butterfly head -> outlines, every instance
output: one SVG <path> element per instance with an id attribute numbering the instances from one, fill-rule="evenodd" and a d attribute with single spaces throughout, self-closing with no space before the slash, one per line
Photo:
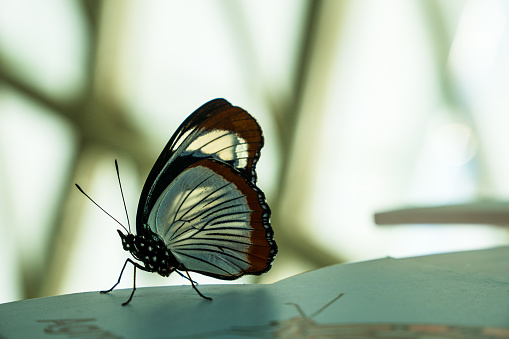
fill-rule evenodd
<path id="1" fill-rule="evenodd" d="M 125 251 L 132 252 L 132 249 L 136 248 L 134 246 L 134 244 L 135 237 L 133 234 L 129 233 L 127 235 L 123 233 L 119 230 L 117 230 L 121 238 L 123 248 Z"/>

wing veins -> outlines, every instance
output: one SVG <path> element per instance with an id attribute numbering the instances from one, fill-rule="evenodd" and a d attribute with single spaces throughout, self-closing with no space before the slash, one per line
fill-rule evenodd
<path id="1" fill-rule="evenodd" d="M 199 237 L 193 239 L 195 240 L 214 241 L 218 242 L 218 241 L 231 243 L 245 245 L 256 247 L 272 247 L 269 245 L 260 245 L 254 244 L 250 242 L 244 242 L 236 240 L 234 240 L 226 238 L 219 238 L 221 239 L 216 238 Z M 209 243 L 203 243 L 203 244 L 203 245 L 216 246 Z M 229 237 L 234 236 L 238 236 L 233 234 L 228 234 Z M 176 247 L 187 246 L 185 245 L 177 245 Z M 202 243 L 198 243 L 196 243 L 201 245 Z M 244 237 L 247 238 L 251 238 L 249 237 Z"/>
<path id="2" fill-rule="evenodd" d="M 200 245 L 219 246 L 213 244 L 207 243 L 207 241 L 224 242 L 228 243 L 245 245 L 250 246 L 253 244 L 249 242 L 243 242 L 241 241 L 224 238 L 214 238 L 200 237 L 196 237 L 198 238 L 193 238 L 193 240 L 201 240 L 206 241 L 202 243 L 196 242 L 198 243 L 193 243 L 193 245 Z M 187 245 L 183 244 L 181 245 L 176 245 L 175 248 L 185 246 Z"/>
<path id="3" fill-rule="evenodd" d="M 198 203 L 194 205 L 193 206 L 193 207 L 187 210 L 178 220 L 183 222 L 181 226 L 178 227 L 175 231 L 173 235 L 170 239 L 170 241 L 174 239 L 175 237 L 179 237 L 183 234 L 194 229 L 198 231 L 202 231 L 203 227 L 199 229 L 195 228 L 184 230 L 182 233 L 178 234 L 177 233 L 185 224 L 187 222 L 189 223 L 198 218 L 205 213 L 215 207 L 212 207 L 198 214 L 194 217 L 188 220 L 183 220 L 183 217 L 192 210 L 200 204 Z M 200 200 L 200 202 L 206 199 L 215 193 L 233 183 L 229 182 L 224 185 L 211 192 L 206 196 Z M 207 178 L 207 181 L 210 177 L 214 176 L 212 175 Z M 170 227 L 169 226 L 167 234 L 169 231 Z M 174 219 L 174 224 L 176 220 Z M 204 181 L 200 184 L 201 185 Z"/>
<path id="4" fill-rule="evenodd" d="M 238 212 L 226 213 L 225 214 L 212 218 L 206 222 L 206 224 L 201 228 L 203 229 L 207 227 L 207 226 L 211 224 L 213 225 L 226 222 L 232 222 L 239 221 L 234 219 L 220 222 L 218 222 L 212 223 L 216 220 L 224 217 L 229 216 L 240 214 L 248 214 L 253 213 L 250 211 L 242 211 Z M 240 222 L 244 222 L 246 221 L 242 221 Z"/>
<path id="5" fill-rule="evenodd" d="M 229 230 L 234 231 L 262 231 L 251 228 L 229 227 L 215 227 L 213 228 L 209 230 L 197 230 L 199 231 L 194 234 L 198 234 L 200 232 L 205 232 L 208 234 L 222 234 L 220 233 L 209 233 L 209 232 L 221 230 L 219 231 L 225 231 Z M 174 244 L 191 239 L 194 235 L 187 237 L 179 240 L 174 238 L 171 239 L 172 243 Z M 195 229 L 188 229 L 181 233 L 179 236 L 180 236 Z M 241 235 L 230 234 L 230 236 L 232 236 L 245 237 Z M 232 221 L 228 220 L 227 222 L 228 224 Z M 217 223 L 213 225 L 217 225 L 222 223 Z"/>
<path id="6" fill-rule="evenodd" d="M 216 208 L 222 205 L 224 203 L 221 203 L 214 206 L 212 206 L 204 210 L 191 219 L 185 220 L 179 219 L 180 221 L 187 222 L 191 222 L 198 218 L 207 219 L 211 214 L 218 213 L 223 210 L 231 209 L 237 207 L 241 207 L 245 204 L 239 204 L 227 206 L 220 208 Z M 197 230 L 202 230 L 207 226 L 206 222 L 203 227 L 199 228 L 192 227 Z M 224 215 L 228 215 L 227 213 L 220 215 L 216 217 L 220 217 Z M 242 211 L 246 213 L 252 213 L 249 211 Z M 229 201 L 232 201 L 236 199 L 235 197 L 234 199 L 230 199 Z M 209 214 L 205 216 L 202 215 L 205 214 Z"/>
<path id="7" fill-rule="evenodd" d="M 222 211 L 230 209 L 237 207 L 241 207 L 245 205 L 243 204 L 237 204 L 223 207 L 216 209 L 215 208 L 221 205 L 219 204 L 217 205 L 212 207 L 207 210 L 208 214 L 202 217 L 206 219 L 207 218 L 211 215 L 216 213 L 220 213 Z M 251 213 L 248 211 L 247 211 L 247 212 Z M 204 227 L 200 228 L 203 229 L 203 228 Z M 216 210 L 213 210 L 214 209 Z"/>
<path id="8" fill-rule="evenodd" d="M 182 201 L 180 205 L 177 209 L 175 213 L 174 220 L 173 218 L 172 224 L 174 224 L 181 208 L 184 203 L 195 190 L 202 184 L 213 176 L 213 173 L 203 180 L 191 190 L 188 192 L 186 196 Z M 175 230 L 174 234 L 179 231 L 179 229 L 183 227 L 185 223 L 185 222 Z M 167 231 L 164 235 L 165 238 L 171 228 L 171 226 L 169 226 Z M 173 239 L 173 238 L 174 237 L 170 238 Z"/>
<path id="9" fill-rule="evenodd" d="M 216 268 L 228 274 L 225 275 L 227 276 L 238 276 L 238 274 L 236 275 L 234 275 L 229 272 L 223 268 L 208 261 L 198 257 L 184 253 L 181 253 L 181 255 L 188 256 L 186 257 L 192 258 L 198 261 L 200 261 Z M 246 271 L 234 263 L 231 263 L 236 266 L 240 269 L 242 274 Z"/>
<path id="10" fill-rule="evenodd" d="M 206 222 L 201 228 L 197 228 L 193 227 L 194 228 L 191 228 L 195 230 L 194 234 L 190 235 L 187 239 L 193 238 L 194 236 L 200 232 L 205 231 L 206 231 L 205 228 L 211 224 L 208 222 Z M 246 211 L 241 211 L 243 212 L 239 212 L 227 213 L 223 214 L 211 219 L 212 220 L 223 217 L 223 216 L 227 216 L 237 214 L 250 213 L 252 212 Z M 235 221 L 241 222 L 245 222 L 246 221 L 242 221 L 234 220 Z M 226 207 L 222 209 L 227 209 L 230 207 Z M 182 234 L 184 234 L 184 232 L 178 235 L 179 236 Z M 215 212 L 210 212 L 213 213 L 217 213 Z M 188 222 L 190 221 L 186 221 L 184 222 Z M 214 225 L 216 224 L 212 224 L 212 226 Z"/>
<path id="11" fill-rule="evenodd" d="M 184 221 L 183 218 L 183 217 L 197 207 L 200 203 L 208 198 L 215 193 L 233 183 L 231 182 L 227 182 L 227 183 L 211 192 L 201 199 L 200 201 L 193 205 L 193 207 L 187 210 L 179 219 Z M 188 220 L 184 220 L 187 221 L 193 220 L 196 218 L 200 216 L 198 214 L 197 216 Z M 213 176 L 212 174 L 207 180 Z M 199 184 L 201 185 L 203 182 Z"/>
<path id="12" fill-rule="evenodd" d="M 203 252 L 207 252 L 219 254 L 222 256 L 226 256 L 232 258 L 238 259 L 240 261 L 250 265 L 249 261 L 245 260 L 234 255 L 223 251 L 221 250 L 210 249 L 204 248 L 194 248 L 190 247 L 190 248 L 185 249 L 191 251 Z M 248 253 L 230 248 L 226 248 L 235 252 L 245 254 L 250 254 Z M 184 253 L 176 250 L 174 251 L 180 254 L 187 255 Z M 236 264 L 232 262 L 232 263 L 240 269 L 242 269 L 241 267 Z M 207 245 L 211 246 L 208 244 L 195 244 L 198 245 Z M 221 247 L 217 246 L 215 247 L 217 247 L 221 249 Z M 204 260 L 204 262 L 208 262 L 206 261 Z"/>
<path id="13" fill-rule="evenodd" d="M 240 195 L 240 196 L 229 199 L 217 204 L 217 205 L 214 206 L 218 206 L 225 203 L 230 202 L 237 199 L 241 199 L 245 197 L 244 195 Z M 228 195 L 229 193 L 230 192 L 225 192 L 225 193 L 216 198 L 216 199 L 209 202 L 204 205 L 205 206 L 206 206 Z"/>
<path id="14" fill-rule="evenodd" d="M 253 265 L 250 262 L 231 254 L 221 251 L 211 249 L 199 248 L 189 248 L 189 250 L 200 252 L 206 251 L 207 252 L 216 253 L 237 259 L 240 261 L 245 263 L 249 265 Z M 227 248 L 235 252 L 244 254 L 263 259 L 267 258 L 263 257 L 256 255 L 255 254 L 241 251 L 230 248 Z M 215 267 L 215 265 L 205 260 L 197 258 L 193 256 L 186 254 L 182 252 L 179 252 L 179 254 L 185 255 L 210 264 Z M 239 269 L 243 270 L 241 267 L 236 264 L 232 262 L 231 263 L 233 264 L 239 268 Z"/>

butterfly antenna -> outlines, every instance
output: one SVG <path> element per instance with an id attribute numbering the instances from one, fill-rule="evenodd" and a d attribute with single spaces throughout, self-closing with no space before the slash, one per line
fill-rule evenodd
<path id="1" fill-rule="evenodd" d="M 90 196 L 85 193 L 81 187 L 77 184 L 75 184 L 76 186 L 80 191 L 83 194 L 92 202 L 98 207 L 105 213 L 115 221 L 127 232 L 128 232 L 124 225 L 123 225 L 115 218 L 105 210 L 93 200 Z"/>
<path id="2" fill-rule="evenodd" d="M 131 233 L 131 229 L 130 224 L 128 213 L 122 187 L 119 173 L 119 169 L 117 160 L 115 158 L 115 164 L 117 175 L 118 180 L 120 188 L 122 198 L 126 214 L 129 229 L 129 233 Z"/>

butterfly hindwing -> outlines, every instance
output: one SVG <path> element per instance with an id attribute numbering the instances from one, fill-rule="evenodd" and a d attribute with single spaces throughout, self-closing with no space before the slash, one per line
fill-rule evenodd
<path id="1" fill-rule="evenodd" d="M 153 206 L 148 220 L 151 230 L 162 238 L 177 260 L 188 270 L 223 279 L 234 279 L 246 274 L 260 274 L 269 270 L 277 250 L 270 225 L 270 210 L 261 191 L 237 170 L 219 161 L 211 159 L 203 159 L 195 162 L 184 170 L 166 187 Z"/>

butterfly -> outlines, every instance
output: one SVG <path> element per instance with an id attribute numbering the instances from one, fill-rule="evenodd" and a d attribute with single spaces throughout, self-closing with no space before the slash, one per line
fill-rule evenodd
<path id="1" fill-rule="evenodd" d="M 271 212 L 264 194 L 256 185 L 256 166 L 264 140 L 261 128 L 254 118 L 242 108 L 234 106 L 224 99 L 214 99 L 201 106 L 186 119 L 172 136 L 153 166 L 144 184 L 138 206 L 136 220 L 136 235 L 124 228 L 126 233 L 118 230 L 124 250 L 129 251 L 136 261 L 128 258 L 125 262 L 117 282 L 112 288 L 101 293 L 109 293 L 117 286 L 128 263 L 134 265 L 134 278 L 133 289 L 129 298 L 123 305 L 127 305 L 132 299 L 136 288 L 136 268 L 166 277 L 175 272 L 188 279 L 195 290 L 202 298 L 213 300 L 201 293 L 189 275 L 190 271 L 225 280 L 233 280 L 248 274 L 259 275 L 269 270 L 278 251 L 270 221 Z M 81 192 L 87 196 L 80 187 L 76 185 Z"/>

